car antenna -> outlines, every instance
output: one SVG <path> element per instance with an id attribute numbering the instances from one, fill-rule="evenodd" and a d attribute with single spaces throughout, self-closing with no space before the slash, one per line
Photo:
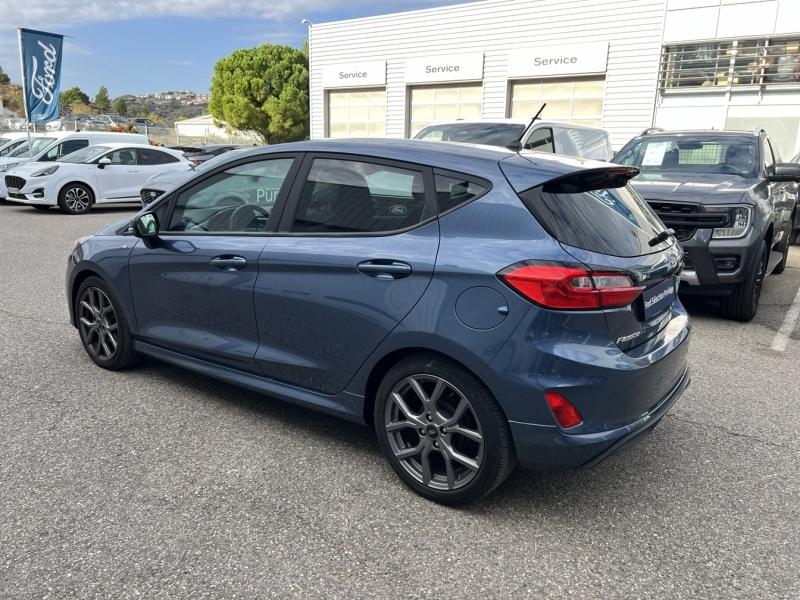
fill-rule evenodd
<path id="1" fill-rule="evenodd" d="M 540 108 L 537 112 L 532 118 L 528 125 L 524 128 L 520 135 L 519 139 L 514 142 L 515 143 L 509 145 L 510 148 L 515 149 L 518 153 L 522 148 L 522 141 L 525 135 L 534 123 L 536 120 L 540 119 L 540 116 L 547 104 L 543 103 Z"/>

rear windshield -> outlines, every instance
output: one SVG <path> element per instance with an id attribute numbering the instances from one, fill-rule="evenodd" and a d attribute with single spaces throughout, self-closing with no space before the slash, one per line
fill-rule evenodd
<path id="1" fill-rule="evenodd" d="M 628 257 L 649 254 L 664 249 L 663 243 L 652 247 L 648 243 L 665 230 L 664 225 L 637 192 L 629 185 L 617 188 L 600 189 L 582 192 L 563 192 L 556 186 L 546 184 L 521 193 L 520 197 L 539 222 L 554 238 L 566 245 L 611 256 Z"/>
<path id="2" fill-rule="evenodd" d="M 757 143 L 757 136 L 711 135 L 699 136 L 661 136 L 645 137 L 635 141 L 621 151 L 614 159 L 616 163 L 640 168 L 641 172 L 664 172 L 675 171 L 716 174 L 731 174 L 746 177 L 756 176 L 758 162 Z"/>
<path id="3" fill-rule="evenodd" d="M 512 123 L 454 123 L 450 124 L 434 125 L 423 128 L 413 139 L 419 139 L 491 145 L 504 147 L 519 141 L 526 126 L 522 124 Z"/>

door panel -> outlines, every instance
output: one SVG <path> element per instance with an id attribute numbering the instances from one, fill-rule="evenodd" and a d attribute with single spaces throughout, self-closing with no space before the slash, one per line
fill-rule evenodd
<path id="1" fill-rule="evenodd" d="M 135 310 L 141 339 L 170 349 L 246 371 L 258 373 L 253 357 L 258 346 L 258 333 L 253 306 L 253 289 L 258 273 L 258 259 L 269 238 L 258 236 L 171 236 L 162 236 L 151 249 L 140 241 L 133 250 L 130 259 L 130 274 Z M 245 259 L 246 263 L 234 270 L 237 258 Z M 212 264 L 214 258 L 216 263 L 229 259 L 228 264 Z"/>
<path id="2" fill-rule="evenodd" d="M 103 167 L 96 166 L 95 176 L 97 183 L 100 201 L 138 200 L 140 188 L 142 183 L 142 168 L 138 165 L 137 150 L 130 148 L 123 148 L 106 154 L 102 157 L 112 161 Z"/>
<path id="3" fill-rule="evenodd" d="M 255 357 L 265 376 L 325 393 L 341 392 L 355 372 L 385 337 L 408 313 L 422 295 L 431 280 L 439 241 L 438 220 L 410 232 L 383 237 L 275 237 L 262 253 L 255 291 L 255 303 L 261 344 Z M 358 266 L 367 261 L 390 264 L 385 273 Z M 412 272 L 391 273 L 391 263 L 410 266 Z"/>

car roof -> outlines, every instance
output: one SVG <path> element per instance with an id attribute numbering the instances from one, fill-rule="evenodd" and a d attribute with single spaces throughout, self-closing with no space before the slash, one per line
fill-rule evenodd
<path id="1" fill-rule="evenodd" d="M 661 131 L 643 134 L 641 137 L 679 136 L 705 135 L 728 136 L 741 136 L 743 135 L 756 137 L 757 131 L 753 130 L 725 130 L 703 129 L 699 129 L 697 130 L 685 130 Z"/>
<path id="2" fill-rule="evenodd" d="M 532 172 L 540 172 L 549 178 L 586 169 L 607 165 L 601 162 L 581 160 L 553 154 L 527 151 L 518 153 L 508 149 L 494 146 L 396 138 L 350 138 L 346 139 L 324 139 L 239 149 L 235 158 L 239 159 L 281 152 L 318 152 L 365 155 L 363 156 L 410 162 L 447 170 L 457 171 L 486 177 L 498 173 L 496 169 L 499 162 L 513 157 L 515 162 L 526 166 Z M 519 163 L 519 159 L 524 159 L 524 163 Z"/>
<path id="3" fill-rule="evenodd" d="M 114 149 L 115 148 L 141 148 L 161 150 L 165 151 L 171 154 L 181 155 L 180 151 L 165 147 L 155 146 L 150 144 L 138 143 L 112 142 L 100 142 L 94 146 L 101 146 Z"/>

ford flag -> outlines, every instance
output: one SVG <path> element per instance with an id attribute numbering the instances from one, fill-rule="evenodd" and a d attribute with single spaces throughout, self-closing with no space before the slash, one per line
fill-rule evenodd
<path id="1" fill-rule="evenodd" d="M 59 99 L 63 35 L 19 28 L 20 53 L 22 62 L 22 75 L 26 115 L 28 123 L 39 123 L 54 120 L 59 117 Z"/>

